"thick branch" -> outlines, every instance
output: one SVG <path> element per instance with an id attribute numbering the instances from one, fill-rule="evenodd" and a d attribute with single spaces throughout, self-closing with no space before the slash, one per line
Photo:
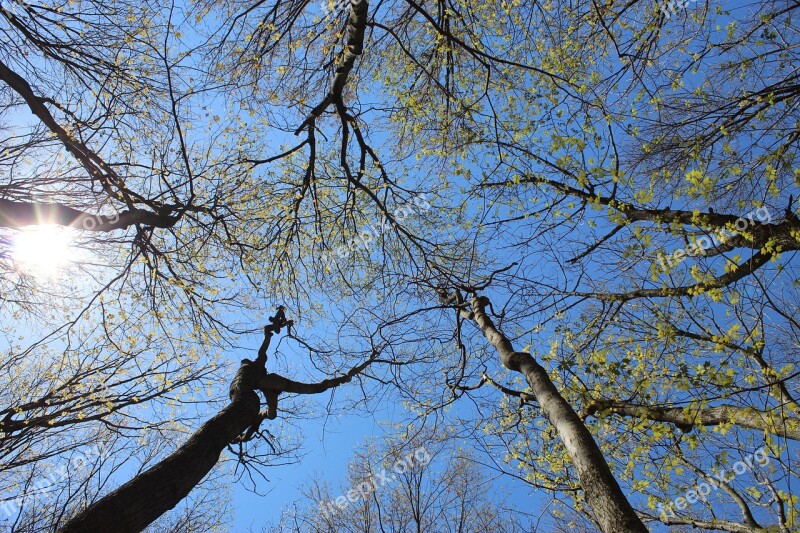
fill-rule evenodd
<path id="1" fill-rule="evenodd" d="M 377 356 L 376 352 L 371 357 L 364 362 L 352 368 L 346 373 L 337 377 L 323 380 L 317 383 L 308 383 L 298 382 L 273 373 L 267 373 L 258 381 L 257 388 L 263 391 L 276 391 L 293 393 L 298 394 L 317 394 L 351 381 L 353 377 L 359 374 L 371 364 Z"/>
<path id="2" fill-rule="evenodd" d="M 89 173 L 91 177 L 101 183 L 108 193 L 113 195 L 112 184 L 119 189 L 123 189 L 121 181 L 116 174 L 101 158 L 68 132 L 57 122 L 44 104 L 45 100 L 35 94 L 32 88 L 25 79 L 11 69 L 0 60 L 0 79 L 4 82 L 24 100 L 33 114 L 54 134 L 67 150 Z"/>
<path id="3" fill-rule="evenodd" d="M 152 227 L 165 228 L 173 227 L 179 218 L 168 214 L 161 214 L 141 209 L 126 210 L 114 215 L 93 215 L 70 207 L 55 203 L 21 202 L 0 199 L 0 226 L 17 228 L 31 225 L 52 224 L 98 232 L 107 232 L 128 227 L 139 224 Z"/>
<path id="4" fill-rule="evenodd" d="M 548 186 L 561 193 L 578 198 L 586 202 L 607 206 L 622 214 L 631 222 L 642 221 L 647 221 L 659 224 L 673 224 L 711 228 L 718 230 L 735 227 L 739 216 L 716 213 L 697 213 L 692 211 L 669 209 L 658 209 L 641 207 L 612 197 L 598 195 L 592 192 L 570 186 L 564 183 L 535 175 L 530 175 L 523 178 L 522 182 L 532 183 Z M 800 222 L 794 219 L 788 219 L 780 224 L 770 224 L 752 221 L 747 230 L 758 235 L 759 242 L 758 247 L 762 246 L 770 236 L 784 235 L 788 237 L 791 229 L 800 227 Z M 503 182 L 489 185 L 494 186 L 502 185 L 509 186 L 514 182 Z M 796 238 L 790 237 L 795 247 L 800 246 Z M 753 243 L 749 240 L 747 246 Z"/>
<path id="5" fill-rule="evenodd" d="M 584 202 L 597 204 L 609 207 L 621 214 L 630 222 L 650 222 L 657 224 L 692 226 L 706 230 L 712 233 L 726 232 L 720 243 L 712 248 L 698 251 L 697 256 L 711 256 L 743 247 L 755 249 L 759 249 L 769 243 L 784 250 L 799 250 L 800 244 L 796 230 L 800 229 L 800 218 L 789 216 L 779 223 L 769 223 L 748 219 L 746 232 L 740 232 L 733 230 L 741 216 L 710 212 L 704 213 L 684 210 L 648 208 L 635 205 L 613 197 L 597 195 L 593 192 L 573 187 L 562 182 L 545 178 L 537 175 L 528 175 L 523 178 L 521 182 L 547 186 L 563 194 L 578 198 Z M 516 185 L 512 180 L 486 184 L 487 187 L 507 187 Z"/>
<path id="6" fill-rule="evenodd" d="M 770 261 L 773 255 L 769 253 L 758 252 L 750 258 L 724 274 L 706 281 L 700 282 L 696 284 L 677 287 L 656 288 L 648 289 L 640 289 L 624 293 L 591 293 L 577 292 L 572 294 L 582 297 L 594 298 L 599 300 L 624 302 L 639 298 L 656 298 L 694 296 L 701 294 L 710 290 L 723 288 L 736 282 L 751 274 Z"/>
<path id="7" fill-rule="evenodd" d="M 595 415 L 598 411 L 614 413 L 623 416 L 640 418 L 672 424 L 685 432 L 699 426 L 715 426 L 728 423 L 742 427 L 766 432 L 794 440 L 800 440 L 800 420 L 794 417 L 789 417 L 777 410 L 763 411 L 752 408 L 727 405 L 703 408 L 670 408 L 654 407 L 613 400 L 594 400 L 585 407 L 584 411 L 588 416 Z"/>
<path id="8" fill-rule="evenodd" d="M 348 19 L 348 34 L 346 46 L 338 55 L 336 63 L 336 70 L 330 91 L 318 105 L 311 111 L 309 116 L 294 134 L 298 134 L 324 112 L 330 104 L 342 102 L 344 88 L 358 58 L 363 51 L 363 47 L 369 7 L 367 0 L 349 1 L 350 11 Z"/>

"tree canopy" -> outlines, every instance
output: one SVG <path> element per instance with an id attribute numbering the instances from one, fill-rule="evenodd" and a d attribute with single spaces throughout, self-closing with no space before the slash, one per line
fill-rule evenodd
<path id="1" fill-rule="evenodd" d="M 799 526 L 795 460 L 800 432 L 796 256 L 800 246 L 800 111 L 798 4 L 794 0 L 666 2 L 399 0 L 314 3 L 296 0 L 96 1 L 14 2 L 0 5 L 0 458 L 3 519 L 13 531 L 68 530 L 145 480 L 163 489 L 159 471 L 183 471 L 187 499 L 150 528 L 224 529 L 231 519 L 222 485 L 301 458 L 309 449 L 295 429 L 330 414 L 372 413 L 396 402 L 397 446 L 410 445 L 412 432 L 438 431 L 473 449 L 443 474 L 469 485 L 488 473 L 469 469 L 480 458 L 554 504 L 545 508 L 555 521 L 609 532 L 693 528 L 711 531 L 793 531 Z M 282 305 L 291 329 L 263 330 Z M 142 502 L 158 518 L 184 497 L 160 499 L 163 511 Z M 396 511 L 406 505 L 392 497 L 383 503 Z M 86 466 L 57 472 L 80 458 Z M 47 486 L 48 506 L 36 493 Z"/>

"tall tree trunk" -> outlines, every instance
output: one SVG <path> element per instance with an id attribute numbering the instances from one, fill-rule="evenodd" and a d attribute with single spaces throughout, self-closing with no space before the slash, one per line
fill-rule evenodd
<path id="1" fill-rule="evenodd" d="M 275 317 L 269 317 L 272 324 L 264 328 L 264 341 L 259 349 L 256 361 L 244 359 L 231 384 L 230 391 L 231 403 L 208 421 L 171 455 L 85 509 L 66 523 L 59 533 L 138 533 L 162 515 L 177 505 L 211 470 L 218 461 L 222 451 L 233 441 L 248 441 L 256 432 L 262 419 L 276 419 L 278 399 L 281 393 L 316 394 L 349 382 L 373 363 L 380 352 L 376 351 L 365 361 L 343 374 L 314 383 L 302 383 L 266 371 L 267 351 L 273 334 L 280 333 L 282 327 L 289 327 L 294 323 L 284 317 L 281 307 Z M 260 400 L 255 390 L 261 390 L 267 401 L 267 411 L 260 412 Z"/>
<path id="2" fill-rule="evenodd" d="M 490 301 L 485 297 L 474 297 L 471 302 L 471 311 L 461 306 L 461 316 L 475 322 L 491 345 L 496 349 L 504 366 L 524 375 L 544 415 L 556 429 L 576 469 L 581 486 L 597 520 L 604 533 L 647 533 L 647 529 L 630 504 L 613 475 L 599 447 L 578 415 L 568 402 L 561 396 L 548 374 L 529 353 L 515 351 L 509 339 L 497 329 L 484 310 Z"/>
<path id="3" fill-rule="evenodd" d="M 170 456 L 118 488 L 77 515 L 60 529 L 60 533 L 85 533 L 92 532 L 137 533 L 141 531 L 163 514 L 176 506 L 213 468 L 225 447 L 247 430 L 259 416 L 260 402 L 255 389 L 263 374 L 263 369 L 248 360 L 244 360 L 233 381 L 231 388 L 231 403 L 209 420 Z"/>

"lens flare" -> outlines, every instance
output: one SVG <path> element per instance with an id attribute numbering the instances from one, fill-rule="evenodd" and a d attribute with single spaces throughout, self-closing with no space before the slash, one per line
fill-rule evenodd
<path id="1" fill-rule="evenodd" d="M 19 269 L 38 276 L 51 277 L 55 275 L 69 263 L 72 255 L 72 239 L 65 229 L 55 226 L 37 226 L 20 230 L 13 238 L 12 257 Z"/>

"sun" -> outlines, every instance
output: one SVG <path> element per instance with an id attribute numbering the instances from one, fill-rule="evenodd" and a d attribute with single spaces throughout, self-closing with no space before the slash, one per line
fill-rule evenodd
<path id="1" fill-rule="evenodd" d="M 48 225 L 23 228 L 14 236 L 11 256 L 20 269 L 39 276 L 51 277 L 63 269 L 71 260 L 73 255 L 72 238 L 66 229 L 58 226 Z"/>

